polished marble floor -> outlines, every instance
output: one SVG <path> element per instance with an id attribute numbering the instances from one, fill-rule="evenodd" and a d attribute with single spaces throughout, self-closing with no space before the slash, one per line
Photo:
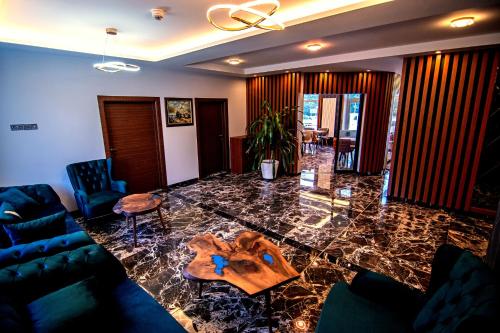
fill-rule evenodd
<path id="1" fill-rule="evenodd" d="M 362 177 L 348 174 L 333 174 L 333 153 L 330 148 L 319 147 L 315 155 L 306 155 L 302 162 L 302 172 L 300 176 L 280 178 L 272 182 L 262 181 L 256 172 L 243 175 L 220 175 L 182 187 L 173 187 L 163 195 L 162 214 L 171 223 L 167 232 L 162 231 L 157 215 L 147 215 L 138 219 L 138 248 L 132 248 L 132 232 L 126 228 L 124 220 L 118 217 L 86 223 L 85 227 L 97 242 L 101 243 L 123 262 L 130 276 L 172 313 L 191 332 L 266 332 L 267 323 L 264 316 L 264 299 L 247 297 L 240 291 L 223 283 L 214 283 L 206 287 L 200 299 L 196 285 L 182 278 L 182 269 L 194 257 L 186 245 L 194 235 L 210 232 L 226 240 L 232 240 L 241 232 L 249 229 L 261 232 L 281 247 L 283 255 L 301 274 L 301 278 L 274 291 L 272 305 L 274 329 L 280 332 L 313 332 L 325 298 L 332 285 L 339 281 L 350 281 L 358 270 L 368 269 L 388 275 L 414 288 L 425 289 L 429 281 L 430 265 L 433 254 L 440 244 L 449 243 L 468 249 L 479 255 L 484 255 L 492 221 L 456 215 L 440 210 L 424 208 L 399 202 L 388 201 L 385 196 L 387 175 Z"/>

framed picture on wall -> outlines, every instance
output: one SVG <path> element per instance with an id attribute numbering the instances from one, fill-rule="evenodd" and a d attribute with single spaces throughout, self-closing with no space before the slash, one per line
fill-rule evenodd
<path id="1" fill-rule="evenodd" d="M 191 98 L 165 98 L 166 122 L 166 127 L 185 126 L 189 126 L 193 125 L 193 104 Z"/>

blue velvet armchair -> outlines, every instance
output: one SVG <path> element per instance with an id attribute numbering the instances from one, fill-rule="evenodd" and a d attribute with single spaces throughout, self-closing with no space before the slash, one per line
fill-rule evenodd
<path id="1" fill-rule="evenodd" d="M 75 198 L 78 206 L 84 217 L 87 219 L 110 214 L 115 203 L 127 194 L 127 183 L 122 180 L 113 180 L 112 175 L 112 161 L 110 158 L 76 163 L 71 164 L 66 167 L 74 192 Z"/>

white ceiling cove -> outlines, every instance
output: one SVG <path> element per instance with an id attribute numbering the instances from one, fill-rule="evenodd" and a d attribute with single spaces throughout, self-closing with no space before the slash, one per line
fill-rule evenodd
<path id="1" fill-rule="evenodd" d="M 221 3 L 240 4 L 247 0 L 0 0 L 0 47 L 17 44 L 57 50 L 56 52 L 102 54 L 105 47 L 105 27 L 116 27 L 119 31 L 118 36 L 109 38 L 105 54 L 119 58 L 134 59 L 140 64 L 144 61 L 158 62 L 152 66 L 190 69 L 194 71 L 208 71 L 221 74 L 243 76 L 298 70 L 363 70 L 400 71 L 403 55 L 452 49 L 500 44 L 500 2 L 496 0 L 280 0 L 281 8 L 273 15 L 285 23 L 286 30 L 269 32 L 255 28 L 237 32 L 220 31 L 207 22 L 206 11 L 210 6 Z M 454 29 L 449 27 L 450 20 L 462 16 L 475 16 L 476 23 L 468 28 Z M 167 15 L 163 21 L 154 21 L 149 11 L 158 7 L 166 9 Z M 317 52 L 308 52 L 304 45 L 314 42 L 323 44 L 324 48 Z M 243 62 L 236 66 L 227 65 L 227 58 L 239 57 Z"/>
<path id="2" fill-rule="evenodd" d="M 217 2 L 210 0 L 85 0 L 0 0 L 0 41 L 4 42 L 96 54 L 103 53 L 106 27 L 117 27 L 120 34 L 109 43 L 107 53 L 119 57 L 152 61 L 158 61 L 234 40 L 265 33 L 266 31 L 254 28 L 238 32 L 230 32 L 218 30 L 209 23 L 206 17 L 206 10 Z M 272 16 L 290 26 L 332 15 L 391 1 L 384 0 L 282 0 L 280 10 Z M 153 21 L 149 10 L 158 7 L 166 9 L 167 15 L 163 21 Z M 224 3 L 241 3 L 244 1 L 220 0 Z"/>

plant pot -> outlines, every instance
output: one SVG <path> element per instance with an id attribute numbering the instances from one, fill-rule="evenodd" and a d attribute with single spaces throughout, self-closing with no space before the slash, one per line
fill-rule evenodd
<path id="1" fill-rule="evenodd" d="M 267 180 L 271 180 L 276 178 L 278 170 L 279 162 L 280 161 L 274 160 L 267 160 L 267 159 L 262 161 L 261 166 L 262 177 Z M 273 172 L 273 163 L 274 165 L 274 175 Z"/>

